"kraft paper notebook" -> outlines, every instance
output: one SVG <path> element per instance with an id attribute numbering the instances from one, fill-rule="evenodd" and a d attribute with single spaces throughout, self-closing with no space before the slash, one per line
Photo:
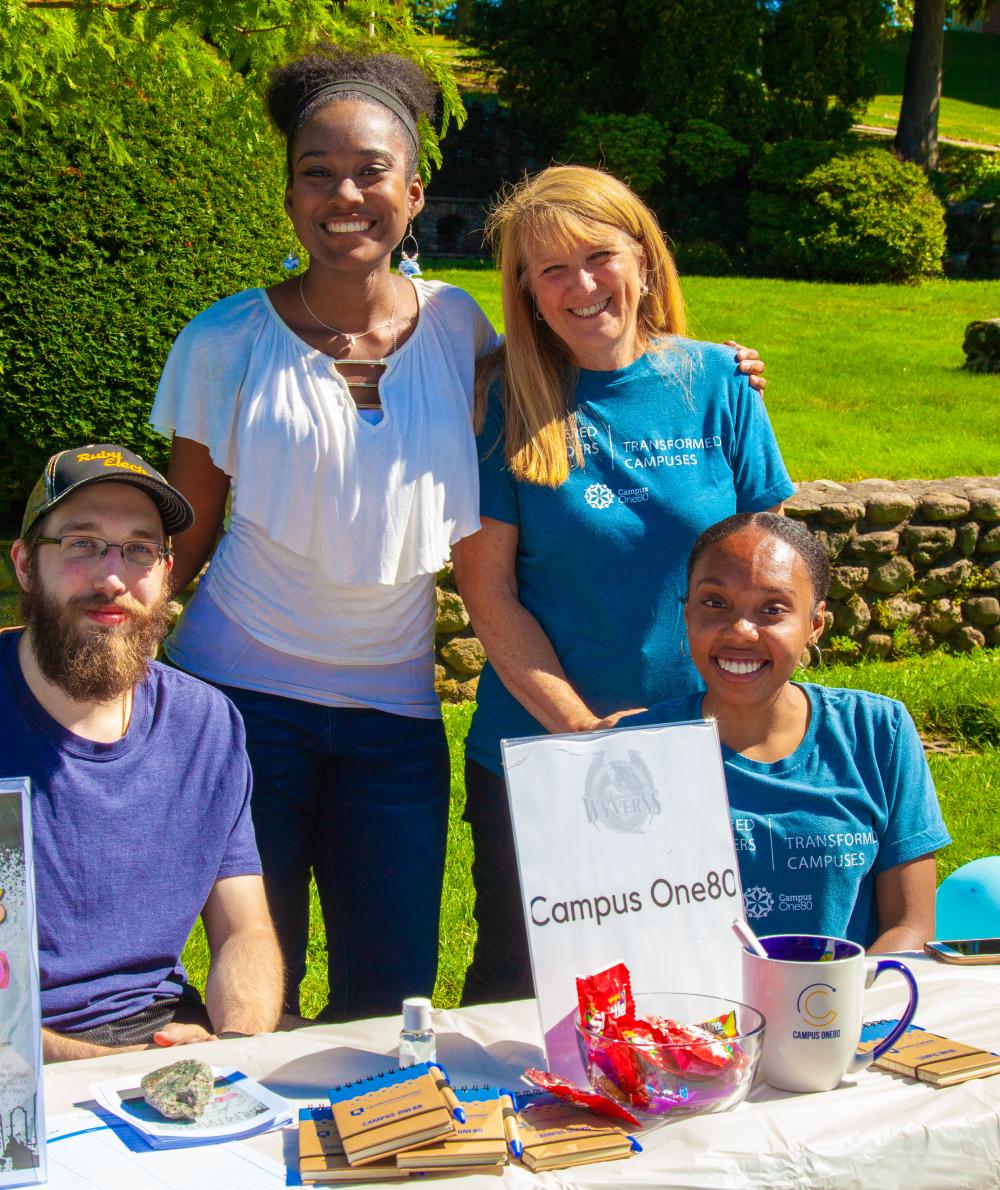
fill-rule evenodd
<path id="1" fill-rule="evenodd" d="M 333 1118 L 348 1161 L 353 1166 L 367 1163 L 448 1134 L 454 1134 L 457 1117 L 453 1117 L 454 1096 L 443 1068 L 438 1065 L 422 1063 L 409 1068 L 390 1070 L 378 1075 L 333 1088 L 329 1094 Z"/>
<path id="2" fill-rule="evenodd" d="M 518 1123 L 523 1152 L 521 1160 L 530 1169 L 536 1172 L 569 1167 L 582 1164 L 630 1157 L 638 1146 L 624 1130 L 585 1110 L 568 1104 L 532 1104 L 518 1113 Z"/>
<path id="3" fill-rule="evenodd" d="M 485 1167 L 492 1169 L 506 1163 L 507 1147 L 504 1128 L 502 1103 L 499 1091 L 482 1088 L 456 1088 L 455 1095 L 467 1115 L 465 1124 L 457 1123 L 454 1135 L 445 1135 L 429 1143 L 398 1153 L 395 1159 L 401 1169 L 424 1171 L 461 1168 L 480 1171 Z"/>
<path id="4" fill-rule="evenodd" d="M 304 1184 L 347 1182 L 400 1180 L 409 1176 L 408 1171 L 400 1169 L 392 1156 L 360 1167 L 351 1167 L 344 1153 L 342 1144 L 333 1121 L 331 1108 L 326 1105 L 300 1109 L 298 1136 L 300 1178 Z"/>
<path id="5" fill-rule="evenodd" d="M 915 1025 L 911 1025 L 892 1048 L 875 1061 L 874 1066 L 937 1086 L 949 1086 L 972 1079 L 1000 1073 L 1000 1055 L 972 1045 L 956 1042 L 925 1030 Z M 873 1044 L 888 1034 L 897 1022 L 891 1020 L 872 1022 L 865 1025 L 862 1034 L 862 1046 L 869 1042 Z"/>

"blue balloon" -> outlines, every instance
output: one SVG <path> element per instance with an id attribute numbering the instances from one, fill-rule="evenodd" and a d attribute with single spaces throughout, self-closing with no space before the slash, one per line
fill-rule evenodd
<path id="1" fill-rule="evenodd" d="M 1000 856 L 991 856 L 967 863 L 949 875 L 936 890 L 936 936 L 940 939 L 987 938 L 1000 937 Z"/>

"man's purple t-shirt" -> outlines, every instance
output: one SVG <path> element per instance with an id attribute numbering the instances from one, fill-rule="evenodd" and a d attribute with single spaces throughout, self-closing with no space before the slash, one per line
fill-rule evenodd
<path id="1" fill-rule="evenodd" d="M 17 657 L 18 631 L 0 632 L 0 777 L 30 777 L 43 1024 L 68 1033 L 130 1016 L 157 1000 L 179 995 L 188 977 L 178 957 L 216 879 L 261 872 L 249 810 L 251 778 L 241 717 L 221 692 L 181 672 L 153 663 L 136 692 L 128 731 L 121 741 L 105 744 L 88 741 L 64 729 L 47 714 L 26 686 Z"/>

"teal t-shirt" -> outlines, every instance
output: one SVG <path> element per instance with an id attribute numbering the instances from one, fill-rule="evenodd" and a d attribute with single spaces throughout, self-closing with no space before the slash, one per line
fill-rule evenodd
<path id="1" fill-rule="evenodd" d="M 675 338 L 664 352 L 649 353 L 624 369 L 608 372 L 580 371 L 574 402 L 585 461 L 556 489 L 515 481 L 505 464 L 501 399 L 493 392 L 480 438 L 480 514 L 519 527 L 516 570 L 519 600 L 540 622 L 575 690 L 596 715 L 653 704 L 696 689 L 700 683 L 686 653 L 681 651 L 687 556 L 699 533 L 734 512 L 767 510 L 795 491 L 782 460 L 762 401 L 736 367 L 731 348 Z M 500 739 L 544 734 L 544 728 L 509 694 L 489 664 L 479 679 L 476 710 L 467 741 L 467 755 L 500 775 Z"/>
<path id="2" fill-rule="evenodd" d="M 801 933 L 844 937 L 868 947 L 879 934 L 873 884 L 877 873 L 933 852 L 950 843 L 919 737 L 907 709 L 897 701 L 870 692 L 802 684 L 812 711 L 804 738 L 792 754 L 774 763 L 755 762 L 723 746 L 726 781 L 747 919 L 758 934 Z M 690 721 L 701 718 L 702 691 L 620 720 L 619 727 Z"/>

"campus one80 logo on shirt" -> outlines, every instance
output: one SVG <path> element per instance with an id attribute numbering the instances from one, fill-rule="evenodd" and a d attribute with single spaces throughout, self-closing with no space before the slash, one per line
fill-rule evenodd
<path id="1" fill-rule="evenodd" d="M 584 492 L 584 498 L 589 507 L 600 510 L 608 509 L 615 501 L 615 495 L 609 487 L 602 483 L 595 483 L 588 486 Z"/>

